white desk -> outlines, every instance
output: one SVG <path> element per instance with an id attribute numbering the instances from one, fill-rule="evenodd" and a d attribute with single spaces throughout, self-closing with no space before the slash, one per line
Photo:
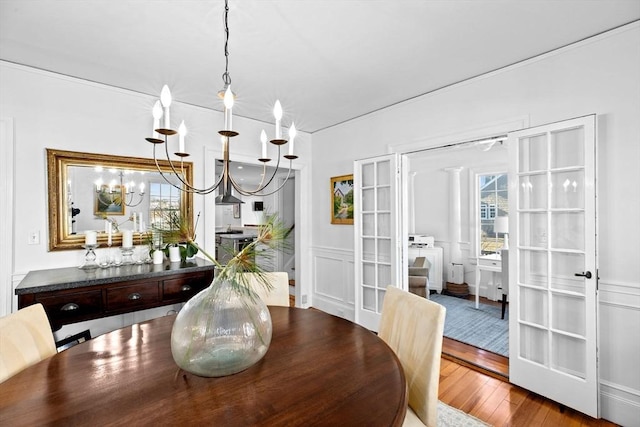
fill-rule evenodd
<path id="1" fill-rule="evenodd" d="M 501 256 L 498 254 L 492 254 L 488 255 L 481 256 L 477 258 L 476 271 L 475 298 L 475 303 L 476 309 L 479 308 L 479 290 L 481 279 L 482 271 L 492 272 L 492 283 L 496 284 L 496 273 L 501 273 L 502 267 Z"/>

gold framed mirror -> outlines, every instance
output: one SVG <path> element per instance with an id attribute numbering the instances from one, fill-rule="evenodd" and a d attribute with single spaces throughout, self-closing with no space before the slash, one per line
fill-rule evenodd
<path id="1" fill-rule="evenodd" d="M 108 245 L 109 236 L 107 224 L 118 224 L 112 227 L 111 246 L 122 246 L 122 230 L 133 230 L 133 244 L 143 244 L 146 232 L 155 226 L 160 217 L 166 218 L 166 211 L 177 212 L 191 224 L 193 220 L 193 193 L 181 191 L 166 182 L 165 177 L 180 188 L 183 184 L 170 173 L 172 169 L 168 161 L 158 161 L 157 165 L 163 173 L 159 172 L 153 159 L 47 149 L 49 251 L 81 249 L 85 243 L 85 231 L 97 231 L 97 244 L 103 247 Z M 192 182 L 193 166 L 191 162 L 181 162 L 179 171 L 185 181 Z"/>

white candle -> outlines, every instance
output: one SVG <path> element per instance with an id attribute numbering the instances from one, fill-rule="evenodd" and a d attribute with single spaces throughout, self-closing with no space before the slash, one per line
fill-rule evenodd
<path id="1" fill-rule="evenodd" d="M 108 238 L 107 245 L 110 247 L 112 244 L 112 225 L 109 221 L 108 224 Z"/>
<path id="2" fill-rule="evenodd" d="M 131 230 L 123 230 L 122 234 L 123 234 L 122 242 L 122 246 L 125 248 L 129 248 L 133 247 L 133 231 Z"/>
<path id="3" fill-rule="evenodd" d="M 187 133 L 187 129 L 183 120 L 180 125 L 178 130 L 179 136 L 179 152 L 181 153 L 185 153 L 185 137 Z"/>
<path id="4" fill-rule="evenodd" d="M 156 101 L 153 108 L 152 113 L 154 119 L 153 126 L 153 134 L 155 138 L 159 138 L 159 134 L 155 131 L 159 128 L 160 118 L 162 118 L 163 113 L 162 110 L 161 102 L 157 99 Z"/>
<path id="5" fill-rule="evenodd" d="M 139 186 L 140 193 L 141 195 L 144 194 L 145 184 L 143 183 L 142 182 Z"/>
<path id="6" fill-rule="evenodd" d="M 262 158 L 265 159 L 267 158 L 267 143 L 266 145 L 267 139 L 266 132 L 263 130 L 262 129 L 260 138 L 262 146 Z"/>
<path id="7" fill-rule="evenodd" d="M 133 231 L 137 231 L 137 213 L 134 212 L 133 215 Z"/>
<path id="8" fill-rule="evenodd" d="M 289 155 L 293 155 L 294 149 L 294 140 L 297 134 L 297 133 L 294 122 L 292 124 L 289 131 Z"/>
<path id="9" fill-rule="evenodd" d="M 233 95 L 230 85 L 226 89 L 223 100 L 225 108 L 224 112 L 225 114 L 225 130 L 232 130 L 232 110 L 234 102 Z"/>
<path id="10" fill-rule="evenodd" d="M 164 85 L 161 92 L 161 96 L 160 100 L 164 109 L 164 129 L 170 129 L 170 110 L 169 110 L 172 100 L 171 94 L 169 89 L 167 85 Z"/>
<path id="11" fill-rule="evenodd" d="M 85 234 L 85 245 L 93 245 L 97 244 L 97 232 L 95 231 L 86 231 Z"/>
<path id="12" fill-rule="evenodd" d="M 275 139 L 281 139 L 281 121 L 283 113 L 283 111 L 279 100 L 277 100 L 274 107 L 273 113 L 276 120 Z"/>

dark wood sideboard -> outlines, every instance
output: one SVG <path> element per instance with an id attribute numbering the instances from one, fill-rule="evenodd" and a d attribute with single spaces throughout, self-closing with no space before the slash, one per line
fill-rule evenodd
<path id="1" fill-rule="evenodd" d="M 53 331 L 60 329 L 63 325 L 156 307 L 184 302 L 211 283 L 214 275 L 214 263 L 198 258 L 186 262 L 176 263 L 129 265 L 114 267 L 85 270 L 75 267 L 55 269 L 38 270 L 29 272 L 16 288 L 15 292 L 18 297 L 18 309 L 37 303 L 42 303 L 49 318 Z"/>

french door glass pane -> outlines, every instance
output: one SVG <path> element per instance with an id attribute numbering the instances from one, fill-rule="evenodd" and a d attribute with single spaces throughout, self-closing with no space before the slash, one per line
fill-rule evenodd
<path id="1" fill-rule="evenodd" d="M 391 192 L 390 187 L 382 187 L 378 189 L 378 193 L 377 206 L 378 210 L 387 210 L 387 211 L 391 210 Z"/>
<path id="2" fill-rule="evenodd" d="M 584 208 L 584 170 L 564 172 L 551 174 L 551 208 L 563 209 L 580 208 Z"/>
<path id="3" fill-rule="evenodd" d="M 369 163 L 362 166 L 362 188 L 374 186 L 375 182 L 374 180 L 375 178 L 375 164 Z"/>
<path id="4" fill-rule="evenodd" d="M 550 248 L 565 249 L 584 250 L 585 240 L 584 212 L 551 212 Z"/>
<path id="5" fill-rule="evenodd" d="M 519 209 L 547 209 L 547 182 L 546 175 L 542 174 L 535 174 L 537 175 L 523 176 L 520 180 L 520 185 L 518 189 L 519 193 Z"/>
<path id="6" fill-rule="evenodd" d="M 520 213 L 519 236 L 520 246 L 539 248 L 546 248 L 548 240 L 547 219 L 547 213 Z"/>
<path id="7" fill-rule="evenodd" d="M 381 289 L 377 291 L 378 297 L 378 303 L 377 310 L 378 312 L 382 312 L 384 296 L 385 294 L 385 290 L 383 289 Z"/>
<path id="8" fill-rule="evenodd" d="M 574 274 L 583 270 L 585 263 L 584 254 L 574 253 L 551 252 L 551 285 L 552 289 L 572 292 L 583 295 L 585 294 L 585 280 L 581 277 L 576 277 Z"/>
<path id="9" fill-rule="evenodd" d="M 584 164 L 584 127 L 575 128 L 552 132 L 550 144 L 551 156 L 551 169 L 569 167 Z"/>
<path id="10" fill-rule="evenodd" d="M 375 264 L 371 263 L 363 263 L 363 284 L 367 286 L 375 286 Z"/>
<path id="11" fill-rule="evenodd" d="M 579 297 L 560 294 L 552 294 L 552 329 L 579 335 L 584 336 L 585 332 L 585 321 L 586 317 L 583 297 Z"/>
<path id="12" fill-rule="evenodd" d="M 363 213 L 362 216 L 362 230 L 363 236 L 374 236 L 375 214 L 370 213 L 370 214 Z"/>
<path id="13" fill-rule="evenodd" d="M 520 336 L 521 336 L 519 352 L 521 357 L 540 364 L 546 364 L 548 351 L 547 331 L 532 327 L 525 324 L 520 324 Z"/>
<path id="14" fill-rule="evenodd" d="M 362 303 L 362 307 L 367 310 L 374 310 L 376 306 L 375 301 L 375 290 L 371 288 L 366 287 L 362 287 L 362 296 L 363 294 Z"/>
<path id="15" fill-rule="evenodd" d="M 379 213 L 378 216 L 378 222 L 377 235 L 381 237 L 390 237 L 391 227 L 391 213 Z"/>
<path id="16" fill-rule="evenodd" d="M 391 177 L 390 170 L 391 166 L 390 161 L 382 161 L 377 163 L 377 179 L 378 177 L 377 186 L 389 186 Z"/>
<path id="17" fill-rule="evenodd" d="M 362 238 L 362 256 L 364 261 L 375 261 L 375 239 L 371 238 Z"/>
<path id="18" fill-rule="evenodd" d="M 520 298 L 519 302 L 520 308 L 520 315 L 519 320 L 547 328 L 548 304 L 548 298 L 546 290 L 542 290 L 522 287 L 520 293 Z"/>
<path id="19" fill-rule="evenodd" d="M 375 193 L 374 189 L 368 188 L 370 189 L 363 189 L 362 192 L 362 211 L 366 212 L 371 211 L 373 211 L 375 207 Z"/>
<path id="20" fill-rule="evenodd" d="M 532 286 L 547 287 L 547 257 L 546 252 L 525 250 L 520 250 L 520 267 L 518 273 L 520 283 Z"/>
<path id="21" fill-rule="evenodd" d="M 553 352 L 551 366 L 554 369 L 584 379 L 586 370 L 586 363 L 585 358 L 586 352 L 585 348 L 586 344 L 585 340 L 559 334 L 552 334 L 552 344 Z"/>
<path id="22" fill-rule="evenodd" d="M 543 134 L 526 138 L 519 139 L 519 150 L 520 154 L 519 159 L 519 172 L 528 172 L 546 169 L 547 165 L 547 141 L 546 134 Z"/>
<path id="23" fill-rule="evenodd" d="M 389 285 L 399 285 L 391 282 L 391 269 L 389 265 L 378 264 L 378 288 L 385 289 Z"/>
<path id="24" fill-rule="evenodd" d="M 378 242 L 378 261 L 382 262 L 391 263 L 391 239 L 380 239 Z"/>

